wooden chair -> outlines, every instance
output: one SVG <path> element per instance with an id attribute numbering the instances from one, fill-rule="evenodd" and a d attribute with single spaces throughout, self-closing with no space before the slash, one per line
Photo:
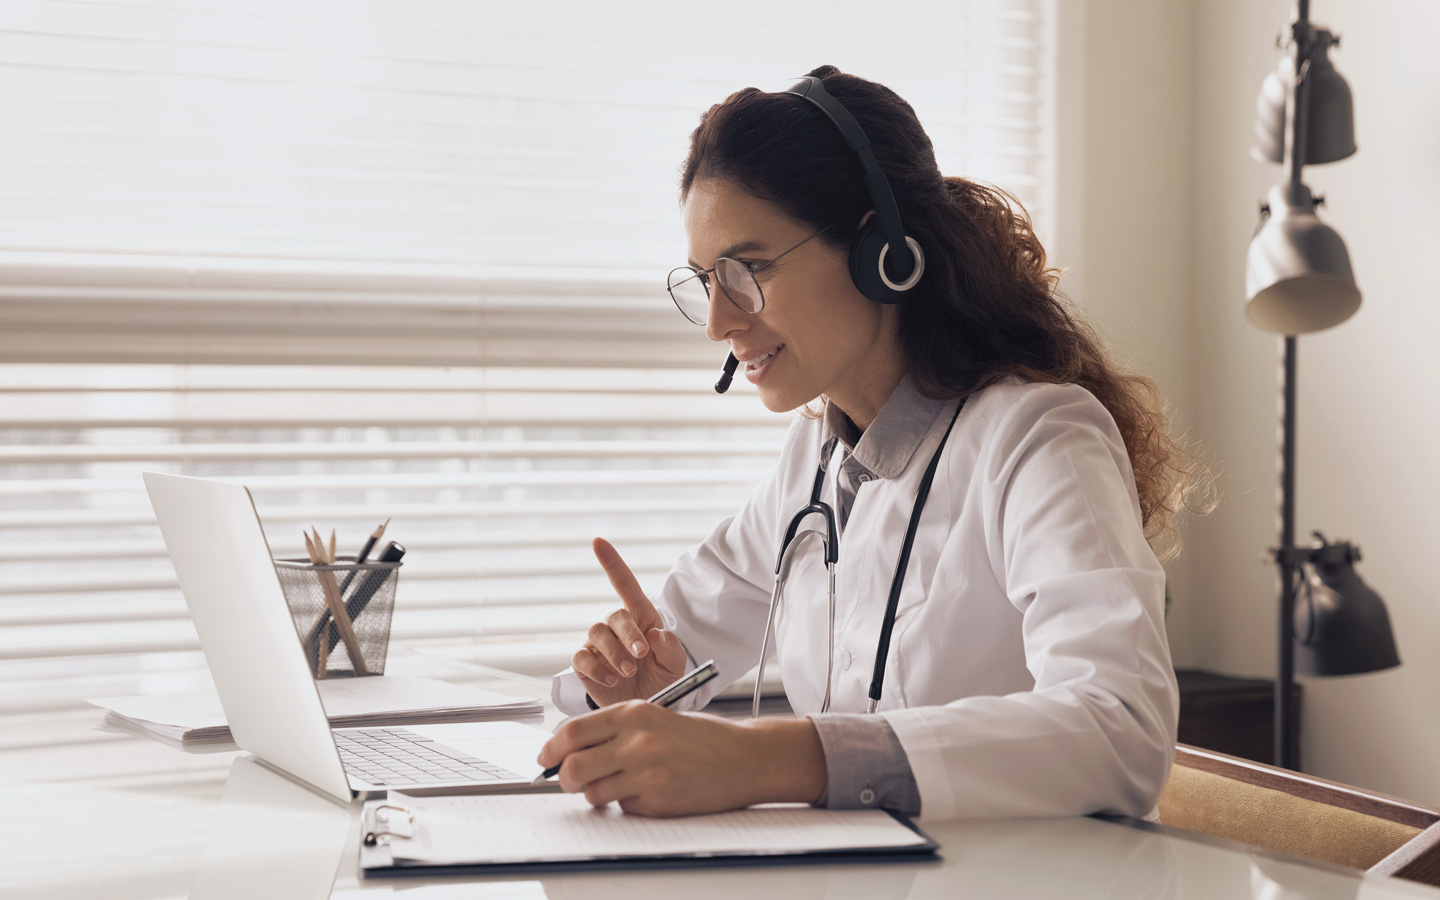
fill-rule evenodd
<path id="1" fill-rule="evenodd" d="M 1159 804 L 1160 823 L 1325 862 L 1440 886 L 1440 812 L 1346 785 L 1183 744 L 1177 746 L 1175 765 Z"/>

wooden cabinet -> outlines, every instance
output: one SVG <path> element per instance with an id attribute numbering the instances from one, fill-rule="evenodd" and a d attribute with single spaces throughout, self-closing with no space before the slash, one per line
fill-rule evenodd
<path id="1" fill-rule="evenodd" d="M 1177 669 L 1180 697 L 1179 742 L 1269 764 L 1274 762 L 1273 718 L 1274 714 L 1274 681 L 1269 679 L 1244 678 L 1199 670 Z M 1295 699 L 1295 730 L 1298 737 L 1301 714 L 1301 687 L 1297 684 L 1293 687 Z"/>

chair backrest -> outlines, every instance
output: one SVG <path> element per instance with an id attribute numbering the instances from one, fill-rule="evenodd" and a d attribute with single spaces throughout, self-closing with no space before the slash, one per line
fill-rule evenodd
<path id="1" fill-rule="evenodd" d="M 1161 823 L 1325 862 L 1440 886 L 1440 813 L 1392 797 L 1207 750 L 1179 745 L 1171 776 L 1159 802 Z"/>

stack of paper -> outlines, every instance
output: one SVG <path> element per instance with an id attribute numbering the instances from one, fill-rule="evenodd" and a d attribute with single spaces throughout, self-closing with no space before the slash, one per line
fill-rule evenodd
<path id="1" fill-rule="evenodd" d="M 376 676 L 315 681 L 332 728 L 420 725 L 510 719 L 543 715 L 541 702 L 427 679 L 396 676 Z M 109 711 L 106 722 L 143 735 L 190 746 L 230 742 L 231 736 L 217 695 L 211 690 L 175 694 L 91 699 L 86 701 Z"/>

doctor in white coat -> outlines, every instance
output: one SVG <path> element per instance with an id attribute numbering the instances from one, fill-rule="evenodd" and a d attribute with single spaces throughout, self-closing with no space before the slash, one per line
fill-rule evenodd
<path id="1" fill-rule="evenodd" d="M 656 597 L 646 596 L 615 549 L 600 539 L 594 548 L 623 605 L 594 628 L 553 690 L 561 710 L 580 714 L 557 729 L 538 761 L 558 766 L 561 788 L 637 813 L 674 816 L 776 801 L 893 809 L 928 818 L 1151 812 L 1168 775 L 1176 736 L 1177 692 L 1164 626 L 1164 574 L 1152 546 L 1174 537 L 1169 515 L 1206 473 L 1169 435 L 1152 382 L 1116 369 L 1091 331 L 1064 305 L 1024 212 L 1003 191 L 939 173 L 931 146 L 908 104 L 882 86 L 823 66 L 787 92 L 740 91 L 706 112 L 693 136 L 680 187 L 691 260 L 670 274 L 670 292 L 681 312 L 727 345 L 769 409 L 797 414 L 778 463 L 739 512 L 678 560 Z M 758 662 L 763 644 L 777 662 L 796 718 L 723 719 L 694 711 Z M 672 709 L 648 705 L 643 699 L 710 657 L 723 675 Z M 776 565 L 793 518 L 786 583 L 776 599 Z M 835 557 L 832 594 L 826 550 Z"/>

